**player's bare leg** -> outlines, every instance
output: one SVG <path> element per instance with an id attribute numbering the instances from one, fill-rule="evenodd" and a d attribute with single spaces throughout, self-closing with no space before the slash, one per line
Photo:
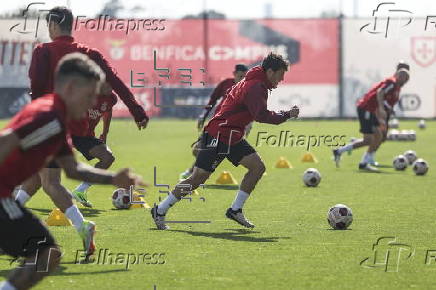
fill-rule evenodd
<path id="1" fill-rule="evenodd" d="M 151 211 L 152 217 L 158 229 L 163 230 L 170 228 L 165 224 L 165 216 L 169 208 L 177 202 L 181 200 L 181 198 L 187 195 L 191 192 L 196 189 L 208 179 L 211 173 L 203 169 L 194 166 L 194 170 L 191 176 L 184 180 L 183 180 L 176 185 L 172 192 L 168 195 L 166 199 L 162 201 L 159 205 L 155 206 Z"/>
<path id="2" fill-rule="evenodd" d="M 34 255 L 25 259 L 24 265 L 21 266 L 15 269 L 9 274 L 7 282 L 17 289 L 28 289 L 36 284 L 46 276 L 47 276 L 56 269 L 60 262 L 61 256 L 61 252 L 59 248 L 54 246 L 52 246 L 39 251 Z"/>
<path id="3" fill-rule="evenodd" d="M 242 209 L 245 202 L 248 198 L 265 171 L 265 166 L 258 153 L 252 153 L 252 154 L 245 156 L 239 163 L 248 169 L 248 170 L 243 179 L 240 186 L 239 190 L 236 195 L 235 199 L 231 207 L 227 211 L 225 216 L 246 227 L 252 228 L 255 226 L 248 220 L 247 220 L 243 214 Z"/>
<path id="4" fill-rule="evenodd" d="M 83 216 L 77 207 L 73 202 L 72 196 L 66 188 L 61 183 L 61 168 L 44 168 L 39 172 L 43 189 L 50 197 L 54 203 L 72 222 L 82 239 L 86 255 L 89 256 L 93 254 L 95 250 L 94 236 L 95 232 L 95 223 L 84 219 Z"/>
<path id="5" fill-rule="evenodd" d="M 27 201 L 41 188 L 41 180 L 39 174 L 37 174 L 39 173 L 35 174 L 24 182 L 17 191 L 15 198 L 17 202 L 19 202 L 23 207 Z"/>
<path id="6" fill-rule="evenodd" d="M 115 160 L 115 158 L 112 152 L 106 144 L 102 144 L 94 147 L 89 151 L 89 155 L 99 160 L 94 167 L 98 168 L 103 169 L 108 169 L 112 165 Z M 87 191 L 92 184 L 86 182 L 82 182 L 72 193 L 73 197 L 84 206 L 92 208 L 93 207 L 92 203 L 88 200 L 87 195 Z"/>
<path id="7" fill-rule="evenodd" d="M 333 154 L 334 160 L 336 164 L 336 167 L 339 167 L 340 162 L 342 153 L 346 152 L 366 146 L 368 146 L 372 143 L 374 138 L 374 134 L 363 134 L 363 139 L 358 139 L 353 141 L 339 148 L 333 150 Z"/>

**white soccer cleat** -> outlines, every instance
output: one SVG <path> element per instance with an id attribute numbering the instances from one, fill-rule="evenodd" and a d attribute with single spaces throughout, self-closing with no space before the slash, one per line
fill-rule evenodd
<path id="1" fill-rule="evenodd" d="M 226 213 L 226 217 L 235 221 L 241 225 L 244 226 L 248 228 L 254 228 L 255 226 L 250 221 L 246 219 L 242 212 L 242 209 L 239 209 L 235 211 L 230 208 L 229 208 Z"/>
<path id="2" fill-rule="evenodd" d="M 169 226 L 166 225 L 165 220 L 165 215 L 162 215 L 157 212 L 158 207 L 157 205 L 151 209 L 151 215 L 155 223 L 158 230 L 165 230 L 169 229 Z"/>

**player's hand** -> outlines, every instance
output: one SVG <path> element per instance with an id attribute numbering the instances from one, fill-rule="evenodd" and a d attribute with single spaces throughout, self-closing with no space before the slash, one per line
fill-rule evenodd
<path id="1" fill-rule="evenodd" d="M 117 187 L 122 188 L 129 189 L 131 185 L 136 186 L 143 186 L 147 185 L 145 184 L 140 176 L 133 173 L 131 173 L 130 169 L 126 168 L 117 172 L 113 178 L 112 184 Z"/>
<path id="2" fill-rule="evenodd" d="M 107 138 L 107 134 L 102 133 L 99 138 L 102 142 L 106 143 Z"/>
<path id="3" fill-rule="evenodd" d="M 141 121 L 139 122 L 136 122 L 137 125 L 139 130 L 144 129 L 147 127 L 149 120 L 150 119 L 146 118 Z"/>
<path id="4" fill-rule="evenodd" d="M 20 207 L 18 205 L 16 201 L 11 197 L 6 197 L 8 198 L 0 198 L 0 203 L 4 210 L 11 220 L 19 219 L 19 218 L 23 217 L 24 214 Z"/>
<path id="5" fill-rule="evenodd" d="M 298 106 L 294 105 L 289 112 L 290 116 L 290 118 L 297 118 L 299 115 L 299 110 Z"/>

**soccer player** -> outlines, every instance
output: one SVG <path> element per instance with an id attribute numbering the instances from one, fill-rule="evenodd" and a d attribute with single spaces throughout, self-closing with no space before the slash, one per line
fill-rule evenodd
<path id="1" fill-rule="evenodd" d="M 244 78 L 248 70 L 247 66 L 243 64 L 237 64 L 233 73 L 234 78 L 228 78 L 220 82 L 217 86 L 213 91 L 207 104 L 198 118 L 197 127 L 199 131 L 203 129 L 204 123 L 210 113 L 219 100 L 221 100 L 216 107 L 215 112 L 218 112 L 226 96 L 226 92 L 237 83 Z M 180 174 L 180 179 L 186 179 L 192 174 L 195 162 L 192 166 Z M 198 150 L 198 141 L 201 139 L 199 138 L 191 145 L 192 149 L 192 154 L 197 158 Z M 246 137 L 248 134 L 251 129 L 251 122 L 246 131 Z"/>
<path id="2" fill-rule="evenodd" d="M 396 73 L 392 76 L 373 86 L 367 94 L 358 101 L 357 105 L 357 109 L 360 125 L 360 131 L 363 135 L 363 139 L 356 140 L 342 147 L 333 150 L 334 159 L 338 168 L 339 166 L 342 152 L 350 151 L 364 146 L 368 146 L 367 150 L 364 154 L 359 165 L 359 169 L 376 172 L 378 169 L 372 166 L 376 164 L 374 155 L 376 151 L 385 138 L 387 131 L 389 116 L 392 114 L 394 105 L 399 101 L 399 96 L 401 88 L 406 84 L 409 79 L 408 65 L 404 63 L 399 63 L 397 67 Z"/>
<path id="3" fill-rule="evenodd" d="M 111 166 L 115 159 L 109 147 L 107 146 L 106 141 L 110 126 L 112 115 L 112 107 L 117 103 L 117 96 L 109 91 L 109 94 L 101 95 L 97 98 L 97 103 L 93 108 L 88 110 L 88 130 L 83 136 L 78 133 L 71 132 L 73 144 L 78 151 L 89 161 L 93 160 L 95 158 L 99 160 L 95 165 L 96 168 L 107 169 Z M 87 191 L 92 184 L 83 181 L 73 192 L 73 197 L 77 197 L 77 199 L 82 205 L 92 208 L 92 204 L 87 197 Z M 99 138 L 96 138 L 95 129 L 101 119 L 103 119 L 103 130 Z"/>
<path id="4" fill-rule="evenodd" d="M 77 52 L 85 54 L 99 65 L 106 75 L 106 80 L 127 107 L 134 118 L 139 129 L 145 128 L 148 122 L 148 118 L 144 110 L 136 101 L 133 95 L 123 82 L 119 78 L 113 70 L 105 58 L 96 49 L 92 49 L 83 44 L 74 41 L 72 35 L 73 16 L 71 10 L 65 7 L 55 7 L 48 12 L 46 19 L 50 36 L 52 42 L 40 44 L 34 49 L 31 63 L 29 71 L 29 75 L 31 82 L 31 93 L 32 99 L 36 99 L 47 93 L 53 92 L 54 82 L 54 70 L 60 58 L 68 53 Z M 83 231 L 85 221 L 77 206 L 73 204 L 72 198 L 68 191 L 60 183 L 61 178 L 59 166 L 54 162 L 52 162 L 38 173 L 26 180 L 17 194 L 17 200 L 21 203 L 25 203 L 41 186 L 48 195 L 49 195 L 56 205 L 73 223 L 82 239 L 89 239 L 89 235 L 92 231 Z M 71 122 L 67 125 L 71 131 L 78 132 L 86 132 L 88 127 L 87 118 L 80 120 Z M 76 195 L 75 198 L 81 200 L 82 204 L 88 201 L 83 199 L 84 195 L 80 196 Z M 88 223 L 87 227 L 91 230 L 92 224 Z"/>
<path id="5" fill-rule="evenodd" d="M 179 201 L 184 196 L 205 182 L 225 157 L 235 166 L 242 165 L 248 169 L 242 181 L 233 203 L 226 213 L 226 217 L 246 227 L 251 228 L 255 226 L 244 217 L 242 210 L 243 206 L 265 171 L 265 165 L 256 151 L 244 138 L 244 131 L 247 124 L 254 121 L 272 124 L 280 124 L 291 118 L 297 118 L 300 110 L 295 106 L 289 111 L 274 112 L 267 109 L 268 92 L 277 87 L 278 83 L 283 80 L 285 73 L 288 69 L 288 64 L 281 55 L 270 53 L 263 61 L 261 66 L 257 66 L 249 70 L 244 79 L 234 86 L 227 95 L 220 109 L 205 127 L 201 137 L 199 153 L 197 157 L 193 173 L 189 178 L 180 182 L 170 194 L 158 205 L 153 208 L 151 212 L 152 217 L 158 229 L 163 230 L 169 228 L 165 223 L 165 216 L 169 208 Z M 186 188 L 190 190 L 182 190 Z"/>
<path id="6" fill-rule="evenodd" d="M 47 94 L 25 106 L 9 123 L 0 133 L 0 248 L 9 255 L 16 257 L 25 257 L 25 263 L 11 272 L 8 276 L 7 280 L 0 283 L 0 289 L 28 289 L 37 283 L 55 269 L 60 262 L 61 252 L 54 238 L 43 223 L 28 210 L 23 207 L 12 198 L 12 193 L 15 187 L 35 173 L 51 160 L 55 160 L 64 169 L 67 176 L 74 179 L 103 184 L 110 184 L 120 187 L 128 187 L 142 182 L 140 178 L 130 173 L 128 169 L 124 169 L 115 174 L 101 169 L 96 169 L 76 161 L 72 152 L 69 135 L 66 128 L 69 121 L 80 119 L 93 104 L 99 88 L 105 77 L 101 69 L 91 60 L 83 54 L 76 53 L 68 55 L 61 59 L 55 74 L 53 93 Z"/>
<path id="7" fill-rule="evenodd" d="M 73 146 L 89 161 L 95 158 L 99 160 L 94 167 L 104 169 L 108 169 L 115 160 L 111 150 L 106 144 L 107 135 L 109 131 L 112 114 L 112 107 L 117 103 L 117 96 L 110 91 L 100 94 L 97 98 L 97 104 L 87 112 L 88 118 L 88 129 L 83 135 L 81 130 L 70 130 Z M 73 192 L 73 197 L 80 196 L 76 200 L 86 207 L 93 207 L 92 203 L 87 198 L 86 192 L 91 185 L 90 183 L 82 182 Z M 27 192 L 25 196 L 21 190 L 19 190 L 16 197 L 17 201 L 23 206 L 29 201 L 32 196 L 36 194 L 35 190 Z M 99 138 L 96 138 L 95 133 L 95 129 L 101 119 L 103 119 L 103 131 Z"/>

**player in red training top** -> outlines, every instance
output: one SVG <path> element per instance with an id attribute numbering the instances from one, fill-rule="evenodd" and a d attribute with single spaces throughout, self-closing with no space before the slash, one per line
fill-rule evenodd
<path id="1" fill-rule="evenodd" d="M 168 228 L 165 222 L 165 216 L 169 208 L 190 192 L 205 182 L 220 163 L 226 158 L 235 166 L 242 165 L 248 169 L 242 181 L 233 203 L 226 213 L 226 217 L 235 221 L 243 226 L 251 228 L 255 226 L 243 216 L 242 209 L 243 205 L 253 190 L 265 171 L 265 165 L 256 151 L 244 138 L 244 133 L 246 125 L 253 121 L 272 124 L 280 124 L 293 117 L 298 117 L 299 109 L 295 106 L 289 111 L 283 111 L 279 113 L 267 110 L 268 91 L 276 88 L 279 82 L 283 80 L 284 75 L 288 68 L 288 63 L 279 55 L 270 53 L 263 61 L 261 66 L 257 66 L 248 71 L 244 79 L 232 87 L 220 109 L 210 121 L 205 128 L 200 141 L 200 150 L 197 157 L 193 173 L 189 178 L 180 182 L 166 199 L 152 209 L 151 214 L 158 229 L 163 230 Z M 182 190 L 188 187 L 190 190 Z"/>
<path id="2" fill-rule="evenodd" d="M 25 257 L 24 263 L 9 274 L 6 281 L 0 282 L 0 289 L 28 289 L 37 283 L 55 269 L 60 262 L 61 252 L 54 238 L 39 219 L 13 199 L 12 194 L 15 187 L 42 168 L 48 162 L 55 160 L 64 169 L 67 176 L 74 179 L 103 184 L 112 184 L 118 187 L 127 187 L 140 183 L 140 178 L 132 174 L 126 169 L 120 171 L 116 174 L 103 170 L 90 167 L 84 164 L 78 163 L 74 157 L 66 127 L 69 121 L 80 119 L 93 104 L 98 90 L 105 77 L 101 69 L 91 60 L 83 54 L 75 53 L 66 56 L 60 61 L 55 76 L 54 92 L 43 96 L 24 107 L 9 123 L 0 133 L 0 247 L 6 254 L 16 257 Z M 92 243 L 92 239 L 86 242 Z"/>
<path id="3" fill-rule="evenodd" d="M 55 7 L 49 11 L 46 18 L 50 37 L 52 42 L 40 44 L 34 49 L 31 63 L 29 71 L 32 98 L 35 99 L 46 93 L 49 93 L 53 91 L 54 68 L 61 57 L 72 52 L 80 52 L 85 54 L 90 58 L 95 61 L 106 74 L 106 80 L 120 98 L 126 105 L 131 113 L 134 117 L 139 129 L 146 127 L 148 120 L 143 108 L 137 103 L 129 89 L 125 85 L 119 78 L 99 51 L 90 48 L 82 44 L 75 42 L 71 35 L 73 22 L 73 16 L 70 9 L 63 7 Z M 56 162 L 51 162 L 37 174 L 26 180 L 18 191 L 16 196 L 18 201 L 23 205 L 41 186 L 51 198 L 57 207 L 71 220 L 82 239 L 86 238 L 81 231 L 84 220 L 82 215 L 74 203 L 70 194 L 61 183 L 61 171 Z M 88 129 L 87 118 L 78 121 L 70 122 L 68 127 L 71 131 L 84 133 Z"/>
<path id="4" fill-rule="evenodd" d="M 375 152 L 386 138 L 388 126 L 389 118 L 393 113 L 393 108 L 398 101 L 401 88 L 409 81 L 409 65 L 405 63 L 401 62 L 397 65 L 397 70 L 393 76 L 388 78 L 373 86 L 368 93 L 359 100 L 357 104 L 357 111 L 360 124 L 360 131 L 363 135 L 363 139 L 358 139 L 342 147 L 333 150 L 334 159 L 338 168 L 342 152 L 350 151 L 364 146 L 368 146 L 367 152 L 365 152 L 359 165 L 359 169 L 370 171 L 379 171 L 375 166 L 379 165 L 375 162 Z"/>
<path id="5" fill-rule="evenodd" d="M 215 109 L 215 113 L 218 112 L 221 106 L 225 99 L 227 92 L 237 83 L 244 78 L 248 70 L 247 66 L 243 64 L 237 64 L 233 73 L 234 78 L 228 78 L 220 82 L 217 86 L 213 91 L 208 102 L 200 116 L 199 115 L 197 126 L 198 130 L 202 130 L 205 121 L 209 114 L 212 110 L 216 104 L 219 99 L 220 101 Z M 185 170 L 184 172 L 180 174 L 180 180 L 186 179 L 192 174 L 195 162 L 191 167 Z M 198 152 L 198 143 L 200 139 L 199 137 L 191 146 L 192 148 L 192 153 L 196 159 Z M 251 129 L 251 122 L 247 127 L 246 136 L 248 136 L 248 134 Z"/>
<path id="6" fill-rule="evenodd" d="M 95 165 L 96 168 L 107 169 L 112 165 L 115 160 L 115 158 L 110 149 L 107 145 L 106 141 L 110 126 L 112 115 L 112 107 L 117 103 L 117 96 L 110 91 L 98 97 L 97 104 L 93 108 L 88 110 L 88 130 L 84 136 L 79 136 L 71 132 L 74 147 L 89 161 L 95 158 L 99 160 Z M 92 207 L 92 203 L 88 200 L 87 191 L 92 184 L 83 181 L 73 192 L 73 196 L 83 205 L 87 207 Z M 99 138 L 96 138 L 95 133 L 95 129 L 101 119 L 103 119 L 103 130 Z"/>
<path id="7" fill-rule="evenodd" d="M 112 114 L 112 107 L 117 103 L 117 97 L 105 86 L 105 91 L 97 97 L 97 104 L 87 112 L 87 124 L 88 130 L 84 133 L 80 130 L 70 130 L 71 137 L 73 146 L 89 161 L 95 158 L 99 160 L 94 167 L 104 169 L 108 169 L 115 160 L 112 152 L 106 144 L 107 135 L 109 131 Z M 75 197 L 78 202 L 87 207 L 92 207 L 92 203 L 88 201 L 86 191 L 91 185 L 89 182 L 83 182 L 72 192 L 72 196 Z M 16 197 L 17 201 L 24 206 L 37 191 L 26 192 L 29 197 L 23 197 L 23 192 L 19 190 Z M 96 138 L 95 133 L 95 129 L 102 117 L 103 121 L 103 131 L 99 138 Z"/>

